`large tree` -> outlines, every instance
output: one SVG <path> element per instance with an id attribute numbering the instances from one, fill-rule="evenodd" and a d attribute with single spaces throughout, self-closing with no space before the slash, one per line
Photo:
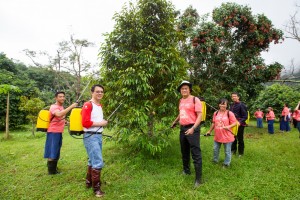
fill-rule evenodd
<path id="1" fill-rule="evenodd" d="M 270 20 L 264 14 L 253 15 L 250 8 L 246 6 L 242 6 L 235 3 L 223 3 L 220 7 L 213 10 L 212 17 L 212 21 L 201 20 L 197 25 L 186 23 L 197 19 L 196 11 L 190 8 L 186 10 L 179 21 L 178 29 L 182 32 L 186 32 L 190 39 L 190 53 L 186 53 L 186 59 L 190 65 L 189 73 L 193 83 L 201 88 L 202 95 L 207 96 L 213 95 L 220 97 L 231 91 L 238 91 L 249 97 L 255 97 L 263 87 L 262 84 L 277 77 L 283 66 L 279 63 L 275 63 L 267 66 L 261 56 L 261 52 L 268 50 L 271 42 L 278 43 L 283 39 L 283 34 L 281 30 L 274 28 Z"/>
<path id="2" fill-rule="evenodd" d="M 164 139 L 164 134 L 159 133 L 156 125 L 160 122 L 165 123 L 167 129 L 170 122 L 168 118 L 174 118 L 177 111 L 176 87 L 179 83 L 186 75 L 185 63 L 177 49 L 178 39 L 178 34 L 175 29 L 175 21 L 176 13 L 172 4 L 165 0 L 139 0 L 135 7 L 131 2 L 128 6 L 124 6 L 122 11 L 114 16 L 116 23 L 113 31 L 106 35 L 106 39 L 101 48 L 100 54 L 103 61 L 103 82 L 106 87 L 106 103 L 110 110 L 114 109 L 121 101 L 123 104 L 122 111 L 118 117 L 118 131 L 124 140 L 136 141 L 139 146 L 153 153 L 161 151 L 161 147 L 168 143 Z"/>
<path id="3" fill-rule="evenodd" d="M 70 39 L 59 42 L 57 50 L 54 56 L 49 55 L 49 53 L 41 51 L 38 52 L 26 49 L 24 51 L 28 57 L 32 60 L 35 66 L 42 68 L 46 68 L 53 73 L 50 73 L 51 76 L 54 72 L 54 77 L 48 78 L 53 82 L 54 90 L 61 90 L 66 91 L 67 95 L 72 97 L 73 100 L 78 98 L 81 94 L 81 90 L 83 87 L 81 83 L 82 77 L 91 71 L 93 66 L 90 62 L 85 59 L 84 54 L 84 50 L 94 45 L 94 44 L 85 39 L 77 39 L 71 33 Z M 41 64 L 41 60 L 42 56 L 46 56 L 48 60 L 48 64 Z M 69 101 L 71 99 L 66 99 Z"/>
<path id="4" fill-rule="evenodd" d="M 293 39 L 298 41 L 299 43 L 300 41 L 300 21 L 299 16 L 298 14 L 300 5 L 296 5 L 297 11 L 295 11 L 293 15 L 291 15 L 289 20 L 285 26 L 285 31 L 289 34 L 285 37 L 288 38 Z"/>

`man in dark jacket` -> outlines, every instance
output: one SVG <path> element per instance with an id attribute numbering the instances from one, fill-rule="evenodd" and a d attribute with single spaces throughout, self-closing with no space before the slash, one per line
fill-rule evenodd
<path id="1" fill-rule="evenodd" d="M 231 95 L 231 98 L 233 102 L 230 107 L 230 111 L 232 111 L 235 115 L 240 124 L 237 135 L 235 138 L 235 140 L 232 145 L 231 149 L 233 154 L 236 154 L 237 149 L 240 158 L 244 153 L 244 129 L 246 125 L 245 121 L 246 121 L 248 116 L 247 112 L 247 108 L 245 104 L 239 100 L 240 98 L 239 94 L 235 92 L 234 91 Z"/>

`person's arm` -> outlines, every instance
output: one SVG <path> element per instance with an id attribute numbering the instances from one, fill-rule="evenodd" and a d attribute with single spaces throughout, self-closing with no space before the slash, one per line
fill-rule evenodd
<path id="1" fill-rule="evenodd" d="M 70 110 L 78 106 L 78 103 L 74 103 L 65 109 L 60 111 L 58 110 L 52 114 L 57 117 L 62 117 L 66 115 Z"/>
<path id="2" fill-rule="evenodd" d="M 196 121 L 192 127 L 185 132 L 186 135 L 189 135 L 194 133 L 194 131 L 197 127 L 198 126 L 200 125 L 202 118 L 202 112 L 200 111 L 198 112 L 197 113 L 197 117 Z"/>
<path id="3" fill-rule="evenodd" d="M 92 109 L 93 105 L 90 102 L 86 102 L 88 103 L 85 103 L 83 107 L 81 112 L 82 118 L 82 126 L 86 128 L 94 127 L 98 127 L 105 126 L 109 123 L 108 122 L 107 120 L 103 120 L 100 122 L 95 122 L 91 121 L 91 114 L 93 107 Z"/>
<path id="4" fill-rule="evenodd" d="M 206 136 L 210 136 L 212 131 L 214 128 L 214 123 L 213 121 L 210 127 L 210 128 L 205 135 Z"/>

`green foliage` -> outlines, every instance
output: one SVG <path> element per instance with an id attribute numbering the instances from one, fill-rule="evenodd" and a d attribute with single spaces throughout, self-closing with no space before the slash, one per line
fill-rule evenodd
<path id="1" fill-rule="evenodd" d="M 106 193 L 104 199 L 128 200 L 129 199 L 142 200 L 164 199 L 168 200 L 197 199 L 220 199 L 224 200 L 239 199 L 300 199 L 300 193 L 299 183 L 300 177 L 300 161 L 299 149 L 300 141 L 298 131 L 294 128 L 290 133 L 284 134 L 279 133 L 278 123 L 275 123 L 275 135 L 268 135 L 266 127 L 262 129 L 254 128 L 255 122 L 251 121 L 252 126 L 245 128 L 245 154 L 241 159 L 233 155 L 230 168 L 224 170 L 221 165 L 224 160 L 224 149 L 220 148 L 220 161 L 218 165 L 211 162 L 213 151 L 213 137 L 201 137 L 201 146 L 203 161 L 203 174 L 204 184 L 197 189 L 192 188 L 195 176 L 193 168 L 190 176 L 181 175 L 182 167 L 178 130 L 169 136 L 171 145 L 159 157 L 154 157 L 136 152 L 126 146 L 104 139 L 103 144 L 103 157 L 106 164 L 101 173 L 102 183 L 101 187 Z M 39 133 L 33 138 L 29 130 L 21 132 L 11 132 L 12 140 L 0 141 L 0 165 L 1 169 L 0 174 L 1 199 L 76 199 L 80 200 L 95 199 L 92 189 L 85 189 L 85 181 L 87 158 L 86 152 L 82 141 L 74 139 L 68 135 L 64 134 L 61 157 L 58 163 L 58 167 L 62 174 L 52 176 L 47 174 L 47 160 L 43 159 L 44 145 L 46 137 L 44 133 Z"/>
<path id="2" fill-rule="evenodd" d="M 22 64 L 13 62 L 13 60 L 7 58 L 5 54 L 0 53 L 0 85 L 3 86 L 1 91 L 2 95 L 0 95 L 0 130 L 5 130 L 6 101 L 7 97 L 5 94 L 10 90 L 10 96 L 9 125 L 11 129 L 19 127 L 22 125 L 27 123 L 26 115 L 24 111 L 20 111 L 19 108 L 20 96 L 24 95 L 25 96 L 33 96 L 38 94 L 38 90 L 35 86 L 35 82 L 29 79 L 25 72 L 26 72 L 26 67 Z M 17 90 L 11 90 L 10 86 L 14 86 L 18 88 Z"/>
<path id="3" fill-rule="evenodd" d="M 261 108 L 262 110 L 266 112 L 267 107 L 272 107 L 276 116 L 280 115 L 284 105 L 282 104 L 287 103 L 289 108 L 292 108 L 292 110 L 295 108 L 300 99 L 300 95 L 299 90 L 296 90 L 288 86 L 284 85 L 277 84 L 273 84 L 273 85 L 267 87 L 265 90 L 261 91 L 257 98 L 254 102 L 252 106 L 251 112 L 254 113 L 257 108 Z"/>
<path id="4" fill-rule="evenodd" d="M 116 23 L 114 29 L 111 33 L 106 35 L 105 41 L 101 48 L 100 55 L 103 61 L 102 80 L 106 87 L 106 103 L 109 111 L 113 110 L 121 101 L 123 104 L 121 111 L 121 116 L 118 120 L 118 126 L 120 131 L 122 131 L 122 141 L 130 141 L 133 143 L 142 143 L 138 146 L 147 148 L 154 154 L 161 151 L 161 147 L 166 145 L 161 141 L 162 137 L 155 133 L 157 129 L 156 124 L 158 122 L 165 124 L 169 128 L 170 120 L 168 117 L 174 118 L 177 113 L 177 102 L 176 88 L 179 83 L 186 75 L 185 63 L 177 49 L 178 39 L 178 33 L 175 29 L 175 15 L 174 6 L 165 0 L 139 0 L 136 7 L 131 3 L 129 7 L 124 6 L 122 11 L 114 16 Z"/>
<path id="5" fill-rule="evenodd" d="M 19 106 L 20 110 L 25 111 L 26 111 L 27 115 L 26 118 L 30 120 L 32 124 L 32 133 L 34 136 L 35 124 L 36 124 L 39 111 L 43 109 L 45 105 L 45 103 L 41 100 L 38 98 L 34 98 L 28 99 L 27 97 L 23 96 L 21 96 L 20 100 L 20 104 Z"/>
<path id="6" fill-rule="evenodd" d="M 183 53 L 190 65 L 190 76 L 192 81 L 195 85 L 199 85 L 203 92 L 201 95 L 206 96 L 213 94 L 219 96 L 219 91 L 225 91 L 230 92 L 236 90 L 238 85 L 241 92 L 246 94 L 247 97 L 254 98 L 263 87 L 262 83 L 264 83 L 277 77 L 283 67 L 281 64 L 277 63 L 267 66 L 259 54 L 263 51 L 267 51 L 272 41 L 276 44 L 283 40 L 283 34 L 281 30 L 274 28 L 270 20 L 265 15 L 253 15 L 250 8 L 246 6 L 242 6 L 235 3 L 223 3 L 220 7 L 213 10 L 212 16 L 213 22 L 202 21 L 196 26 L 194 26 L 194 33 L 189 35 L 190 41 L 191 53 Z M 189 8 L 194 17 L 194 11 Z M 187 15 L 185 12 L 182 18 Z M 190 18 L 191 14 L 186 16 Z"/>

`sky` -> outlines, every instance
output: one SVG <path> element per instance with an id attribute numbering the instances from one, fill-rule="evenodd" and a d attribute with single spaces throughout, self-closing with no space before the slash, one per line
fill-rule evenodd
<path id="1" fill-rule="evenodd" d="M 33 64 L 23 51 L 25 49 L 36 51 L 45 51 L 54 56 L 58 47 L 58 43 L 65 40 L 69 40 L 71 33 L 78 39 L 86 39 L 91 42 L 95 43 L 94 47 L 85 50 L 83 55 L 85 59 L 94 64 L 99 63 L 97 55 L 100 45 L 104 40 L 103 34 L 112 31 L 115 23 L 113 19 L 114 14 L 121 11 L 124 4 L 131 2 L 127 0 L 111 0 L 107 1 L 101 0 L 0 0 L 0 51 L 6 54 L 8 58 L 14 59 L 29 65 Z M 284 26 L 297 9 L 296 4 L 300 5 L 300 0 L 231 0 L 231 2 L 249 6 L 254 14 L 264 14 L 271 20 L 275 28 L 284 30 Z M 286 39 L 282 44 L 271 45 L 268 52 L 263 52 L 262 56 L 267 64 L 278 62 L 285 66 L 286 70 L 290 70 L 291 60 L 294 60 L 295 66 L 300 66 L 300 59 L 299 55 L 300 49 L 300 42 L 290 39 Z M 211 13 L 213 9 L 228 1 L 220 0 L 170 0 L 174 5 L 176 9 L 182 12 L 190 5 L 197 10 L 200 15 Z M 297 18 L 300 19 L 300 13 Z"/>

